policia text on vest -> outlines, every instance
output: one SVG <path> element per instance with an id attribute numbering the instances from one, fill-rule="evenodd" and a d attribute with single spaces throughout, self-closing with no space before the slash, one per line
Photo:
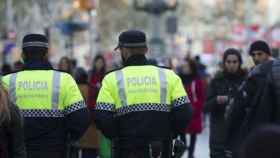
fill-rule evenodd
<path id="1" fill-rule="evenodd" d="M 158 149 L 160 149 L 162 155 L 161 158 L 171 158 L 171 136 L 183 131 L 191 117 L 191 108 L 189 99 L 184 89 L 180 78 L 173 71 L 155 66 L 151 65 L 144 55 L 148 52 L 145 33 L 140 30 L 128 30 L 120 33 L 118 45 L 114 50 L 118 49 L 123 62 L 124 67 L 118 70 L 108 73 L 103 79 L 101 88 L 98 95 L 96 107 L 93 111 L 94 117 L 97 127 L 101 130 L 104 135 L 112 140 L 113 158 L 145 158 L 150 157 L 151 153 L 149 149 L 152 145 L 152 153 Z M 157 149 L 153 148 L 155 145 Z"/>
<path id="2" fill-rule="evenodd" d="M 24 119 L 24 127 L 25 141 L 28 155 L 46 154 L 46 156 L 55 158 L 53 155 L 61 156 L 66 154 L 65 148 L 66 149 L 69 134 L 73 142 L 79 139 L 86 129 L 89 123 L 89 116 L 82 96 L 73 78 L 69 74 L 50 69 L 48 70 L 26 70 L 4 76 L 3 79 L 4 85 L 8 92 L 13 103 L 18 106 Z"/>
<path id="3" fill-rule="evenodd" d="M 114 140 L 114 145 L 119 150 L 123 149 L 126 152 L 144 144 L 148 144 L 155 140 L 162 140 L 171 141 L 170 139 L 171 135 L 176 133 L 185 128 L 191 115 L 190 110 L 189 100 L 179 77 L 174 72 L 170 70 L 149 65 L 145 65 L 141 66 L 128 66 L 116 71 L 107 74 L 103 80 L 101 89 L 97 101 L 95 112 L 97 126 L 99 127 L 106 136 Z M 105 120 L 103 113 L 108 115 Z M 118 152 L 116 152 L 122 156 L 122 151 Z"/>

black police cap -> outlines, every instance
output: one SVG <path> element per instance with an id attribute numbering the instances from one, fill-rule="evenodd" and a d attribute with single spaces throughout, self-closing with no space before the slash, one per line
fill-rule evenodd
<path id="1" fill-rule="evenodd" d="M 41 34 L 28 34 L 24 36 L 22 43 L 22 47 L 23 49 L 29 47 L 37 47 L 48 48 L 49 44 L 48 46 L 48 40 L 46 36 Z"/>
<path id="2" fill-rule="evenodd" d="M 145 33 L 139 30 L 129 30 L 122 32 L 119 36 L 119 40 L 118 45 L 115 49 L 115 50 L 122 47 L 128 48 L 132 48 L 147 47 L 146 38 L 146 37 Z"/>

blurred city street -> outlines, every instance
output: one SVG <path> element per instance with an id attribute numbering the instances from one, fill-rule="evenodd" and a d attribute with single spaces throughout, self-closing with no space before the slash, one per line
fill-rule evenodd
<path id="1" fill-rule="evenodd" d="M 0 0 L 0 89 L 2 83 L 2 79 L 9 75 L 23 72 L 30 66 L 43 71 L 46 65 L 50 69 L 69 74 L 72 83 L 77 85 L 81 103 L 87 103 L 82 107 L 95 111 L 104 111 L 110 115 L 103 120 L 114 120 L 105 125 L 121 124 L 113 119 L 138 112 L 147 117 L 146 112 L 161 112 L 172 113 L 181 105 L 183 110 L 178 109 L 189 114 L 177 114 L 183 118 L 173 121 L 173 118 L 158 119 L 156 123 L 147 119 L 143 122 L 154 123 L 150 126 L 138 125 L 151 131 L 145 132 L 134 131 L 130 134 L 123 136 L 150 140 L 142 141 L 150 145 L 155 139 L 149 139 L 161 132 L 151 133 L 162 128 L 147 128 L 165 120 L 187 125 L 186 115 L 190 115 L 190 122 L 186 128 L 180 126 L 185 133 L 192 133 L 193 143 L 195 147 L 194 158 L 209 158 L 209 130 L 217 132 L 211 132 L 211 143 L 217 151 L 210 153 L 224 154 L 223 146 L 224 136 L 233 131 L 227 129 L 228 121 L 236 100 L 241 100 L 248 96 L 246 85 L 258 64 L 262 64 L 280 57 L 280 0 Z M 105 132 L 93 123 L 91 131 L 84 132 L 82 138 L 77 136 L 77 140 L 71 141 L 69 133 L 58 133 L 67 135 L 63 141 L 68 158 L 110 158 L 112 144 L 108 138 L 113 139 L 118 135 L 122 136 L 121 132 L 114 129 L 110 132 L 111 126 L 107 129 L 112 136 L 105 137 Z M 30 86 L 26 84 L 21 88 L 16 87 L 18 81 L 15 75 L 11 75 L 9 85 L 4 85 L 3 89 L 8 87 L 8 95 L 13 94 L 11 101 L 22 110 L 35 110 L 27 108 L 33 107 L 41 114 L 47 115 L 52 112 L 46 112 L 36 107 L 40 100 L 33 105 L 34 100 L 30 98 L 30 107 L 25 105 L 19 105 L 16 94 L 25 94 L 30 89 L 30 94 L 37 93 L 31 90 L 38 88 L 37 84 L 43 83 L 54 84 L 45 88 L 59 96 L 44 98 L 46 100 L 52 98 L 52 108 L 65 108 L 57 104 L 64 101 L 60 94 L 61 85 L 69 85 L 54 75 L 53 80 L 39 81 L 47 79 L 36 74 L 19 83 L 35 83 Z M 29 34 L 42 37 L 41 41 L 34 38 L 25 45 L 36 48 L 29 53 L 29 49 L 24 50 L 23 38 Z M 134 72 L 116 73 L 116 77 L 107 77 L 108 72 L 125 69 L 128 65 L 135 68 Z M 37 47 L 43 47 L 43 52 L 38 53 L 38 64 L 33 57 L 33 51 L 37 53 Z M 204 122 L 202 117 L 203 113 L 207 113 L 216 119 L 211 119 L 211 130 L 209 118 Z M 122 129 L 134 129 L 137 121 L 141 123 L 142 119 L 136 118 L 131 127 L 126 127 Z M 150 69 L 147 65 L 159 70 L 156 75 L 151 76 Z M 100 90 L 108 90 L 107 96 L 100 97 Z M 81 139 L 91 141 L 89 146 L 83 146 Z M 164 131 L 175 131 L 179 133 L 176 128 L 168 126 Z M 95 108 L 98 104 L 98 97 L 105 100 L 99 102 L 101 109 Z M 156 139 L 161 138 L 175 134 L 170 132 Z M 0 115 L 2 109 L 10 111 L 2 107 L 0 95 Z M 111 87 L 100 88 L 107 82 Z M 237 107 L 246 107 L 246 111 L 255 111 L 250 109 L 245 105 Z M 187 150 L 181 158 L 188 158 Z M 241 121 L 246 122 L 246 117 L 242 115 Z M 66 109 L 50 109 L 61 112 Z M 101 123 L 103 119 L 90 121 Z M 82 152 L 88 152 L 88 156 L 82 156 Z M 44 141 L 35 141 L 44 146 Z M 103 82 L 106 77 L 112 80 Z M 236 99 L 241 93 L 242 99 Z M 130 91 L 125 88 L 136 88 Z M 145 70 L 137 70 L 143 66 Z M 191 115 L 191 107 L 195 114 Z M 76 148 L 72 156 L 72 148 Z M 258 100 L 253 103 L 263 103 Z M 81 110 L 67 107 L 71 110 Z M 256 89 L 261 86 L 253 85 Z M 129 99 L 128 95 L 135 95 Z M 0 158 L 1 154 L 1 141 L 0 143 Z M 130 120 L 126 118 L 117 120 Z M 124 111 L 124 115 L 118 113 Z M 9 92 L 14 90 L 14 94 Z M 20 89 L 20 93 L 15 92 Z M 166 70 L 161 67 L 172 70 Z"/>

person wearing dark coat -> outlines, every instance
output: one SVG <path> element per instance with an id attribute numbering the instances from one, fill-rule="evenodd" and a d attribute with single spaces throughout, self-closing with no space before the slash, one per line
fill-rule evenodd
<path id="1" fill-rule="evenodd" d="M 224 158 L 225 154 L 224 149 L 225 151 L 226 129 L 227 129 L 225 119 L 225 114 L 227 107 L 238 88 L 244 79 L 247 74 L 241 69 L 242 59 L 239 51 L 235 49 L 231 48 L 225 51 L 223 58 L 223 69 L 221 72 L 217 73 L 213 80 L 209 84 L 206 101 L 204 107 L 206 112 L 210 112 L 210 158 Z"/>
<path id="2" fill-rule="evenodd" d="M 0 82 L 0 158 L 26 158 L 26 153 L 24 141 L 23 122 L 23 121 L 18 108 L 13 104 L 10 103 L 7 98 L 7 95 L 2 86 Z"/>
<path id="3" fill-rule="evenodd" d="M 268 123 L 272 123 L 279 122 L 279 116 L 280 112 L 278 111 L 280 104 L 279 98 L 280 92 L 280 87 L 279 82 L 280 78 L 278 74 L 280 73 L 280 61 L 271 58 L 271 51 L 269 45 L 264 41 L 256 41 L 251 44 L 249 49 L 249 53 L 252 57 L 256 65 L 248 74 L 245 80 L 239 88 L 227 113 L 227 117 L 226 117 L 228 129 L 227 130 L 227 136 L 226 145 L 227 149 L 228 157 L 237 157 L 240 153 L 240 147 L 248 135 L 253 132 L 259 127 Z"/>
<path id="4" fill-rule="evenodd" d="M 270 125 L 266 125 L 259 128 L 251 134 L 245 139 L 244 143 L 241 147 L 241 151 L 240 158 L 279 158 L 280 152 L 279 148 L 280 144 L 280 125 L 271 124 Z"/>
<path id="5" fill-rule="evenodd" d="M 280 91 L 280 62 L 279 58 L 274 60 L 271 60 L 256 66 L 248 76 L 246 82 L 234 100 L 233 106 L 232 106 L 227 120 L 228 124 L 228 130 L 229 136 L 227 141 L 227 145 L 234 155 L 238 155 L 240 151 L 239 147 L 248 136 L 257 129 L 262 126 L 269 124 L 279 124 L 280 120 L 280 97 L 279 99 Z"/>

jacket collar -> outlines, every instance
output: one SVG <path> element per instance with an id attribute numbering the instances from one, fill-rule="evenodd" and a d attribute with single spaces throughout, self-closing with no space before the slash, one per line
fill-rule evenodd
<path id="1" fill-rule="evenodd" d="M 28 61 L 30 62 L 26 62 L 24 65 L 24 69 L 27 70 L 49 70 L 53 69 L 53 68 L 49 61 Z"/>
<path id="2" fill-rule="evenodd" d="M 126 66 L 132 66 L 139 65 L 137 66 L 142 65 L 148 65 L 149 63 L 145 56 L 146 55 L 134 55 L 130 57 L 124 62 L 123 66 L 124 64 L 124 68 Z"/>

